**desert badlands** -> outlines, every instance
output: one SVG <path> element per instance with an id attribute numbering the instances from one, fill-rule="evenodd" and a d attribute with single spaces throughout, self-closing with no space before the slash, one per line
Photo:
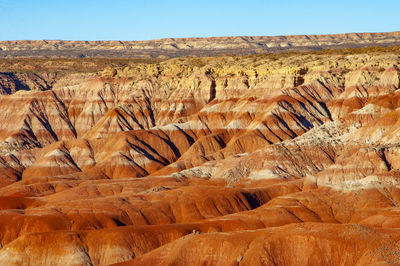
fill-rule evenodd
<path id="1" fill-rule="evenodd" d="M 360 265 L 386 265 L 400 263 L 400 47 L 400 33 L 309 36 L 175 39 L 144 42 L 0 42 L 0 265 Z"/>

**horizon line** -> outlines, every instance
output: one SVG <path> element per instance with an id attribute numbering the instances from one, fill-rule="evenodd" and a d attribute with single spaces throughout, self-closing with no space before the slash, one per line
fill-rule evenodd
<path id="1" fill-rule="evenodd" d="M 83 39 L 28 39 L 0 40 L 0 42 L 10 42 L 31 41 L 54 41 L 77 42 L 114 42 L 112 41 L 121 42 L 146 42 L 151 41 L 174 40 L 199 39 L 212 39 L 235 38 L 246 38 L 269 37 L 285 37 L 308 36 L 327 36 L 342 35 L 344 36 L 354 34 L 382 34 L 399 33 L 400 35 L 400 30 L 395 31 L 390 31 L 368 32 L 369 31 L 363 32 L 349 32 L 335 33 L 313 34 L 300 34 L 278 35 L 237 35 L 215 36 L 209 36 L 187 37 L 167 37 L 151 39 L 135 40 L 110 39 L 85 40 Z"/>

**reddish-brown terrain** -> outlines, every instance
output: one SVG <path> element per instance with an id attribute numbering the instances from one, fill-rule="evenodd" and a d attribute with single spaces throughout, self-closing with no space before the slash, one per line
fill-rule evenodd
<path id="1" fill-rule="evenodd" d="M 154 62 L 116 61 L 14 59 L 0 62 L 0 170 L 0 265 L 7 265 L 162 265 L 384 265 L 400 263 L 400 64 L 400 50 L 396 48 L 365 48 L 357 49 L 215 57 L 184 57 Z"/>

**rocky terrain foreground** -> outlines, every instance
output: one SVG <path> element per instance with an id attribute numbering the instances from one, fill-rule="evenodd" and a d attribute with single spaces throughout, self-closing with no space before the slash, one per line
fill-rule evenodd
<path id="1" fill-rule="evenodd" d="M 388 47 L 216 57 L 183 57 L 157 61 L 66 59 L 0 59 L 0 257 L 0 265 L 227 265 L 383 265 L 400 263 L 400 63 L 400 48 Z"/>

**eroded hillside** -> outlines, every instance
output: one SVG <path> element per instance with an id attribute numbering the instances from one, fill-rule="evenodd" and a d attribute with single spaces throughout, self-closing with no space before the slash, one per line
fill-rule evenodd
<path id="1" fill-rule="evenodd" d="M 0 74 L 0 263 L 15 265 L 103 265 L 124 262 L 128 265 L 201 265 L 206 264 L 239 265 L 301 265 L 308 264 L 359 265 L 371 263 L 399 263 L 399 231 L 400 125 L 400 54 L 398 48 L 365 48 L 356 49 L 218 57 L 183 57 L 161 61 L 82 60 L 2 61 L 4 72 Z"/>
<path id="2" fill-rule="evenodd" d="M 8 41 L 0 41 L 0 58 L 18 58 L 22 57 L 33 58 L 58 58 L 62 57 L 69 58 L 140 58 L 144 59 L 153 58 L 171 58 L 185 56 L 214 56 L 230 54 L 235 55 L 257 54 L 270 52 L 285 51 L 292 51 L 319 50 L 329 48 L 353 48 L 382 46 L 396 46 L 400 45 L 400 32 L 365 33 L 356 33 L 321 35 L 264 36 L 215 37 L 201 38 L 170 38 L 154 40 L 138 41 L 75 41 L 53 40 L 30 40 Z"/>

